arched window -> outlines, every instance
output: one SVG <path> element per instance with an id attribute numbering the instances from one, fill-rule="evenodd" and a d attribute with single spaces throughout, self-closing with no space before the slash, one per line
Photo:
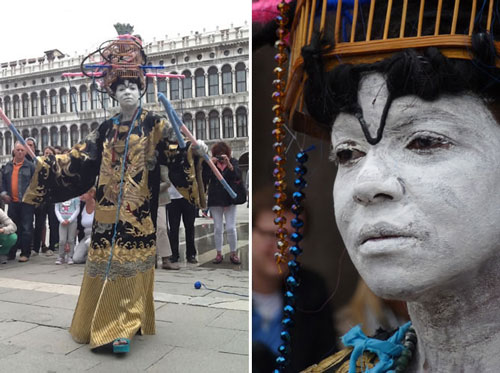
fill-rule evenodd
<path id="1" fill-rule="evenodd" d="M 92 84 L 91 87 L 91 110 L 97 109 L 98 107 L 98 93 L 97 88 L 95 84 Z"/>
<path id="2" fill-rule="evenodd" d="M 31 112 L 32 116 L 38 116 L 38 96 L 36 92 L 32 92 L 34 93 L 31 93 Z"/>
<path id="3" fill-rule="evenodd" d="M 18 95 L 14 95 L 13 98 L 14 116 L 14 118 L 19 118 L 20 114 L 20 104 L 19 97 Z"/>
<path id="4" fill-rule="evenodd" d="M 25 118 L 29 117 L 29 97 L 26 93 L 22 95 L 22 112 L 23 118 Z"/>
<path id="5" fill-rule="evenodd" d="M 66 126 L 62 126 L 60 131 L 61 141 L 61 147 L 64 148 L 68 148 L 68 131 Z"/>
<path id="6" fill-rule="evenodd" d="M 3 135 L 4 134 L 0 133 L 0 155 L 1 155 L 5 154 L 3 152 L 4 146 Z"/>
<path id="7" fill-rule="evenodd" d="M 25 139 L 31 136 L 30 135 L 29 129 L 23 129 L 22 131 L 22 135 L 23 139 Z"/>
<path id="8" fill-rule="evenodd" d="M 236 92 L 245 92 L 247 88 L 246 81 L 246 68 L 244 63 L 241 62 L 236 65 L 235 71 L 236 69 Z"/>
<path id="9" fill-rule="evenodd" d="M 41 111 L 41 115 L 47 115 L 48 113 L 48 102 L 47 95 L 46 91 L 42 91 L 40 95 Z"/>
<path id="10" fill-rule="evenodd" d="M 50 98 L 50 113 L 52 114 L 56 114 L 57 112 L 57 93 L 55 90 L 51 90 L 49 94 Z"/>
<path id="11" fill-rule="evenodd" d="M 80 109 L 81 111 L 85 111 L 88 110 L 87 90 L 87 87 L 85 86 L 81 86 L 80 89 Z"/>
<path id="12" fill-rule="evenodd" d="M 33 128 L 31 131 L 31 138 L 32 136 L 35 140 L 37 145 L 39 146 L 40 142 L 39 141 L 39 133 L 37 128 Z"/>
<path id="13" fill-rule="evenodd" d="M 93 122 L 91 125 L 91 131 L 93 131 L 98 127 L 98 123 L 97 122 Z"/>
<path id="14" fill-rule="evenodd" d="M 230 65 L 227 64 L 222 67 L 222 93 L 225 94 L 229 94 L 233 92 L 232 83 L 232 70 Z"/>
<path id="15" fill-rule="evenodd" d="M 212 96 L 219 95 L 219 86 L 218 71 L 216 67 L 213 66 L 209 68 L 208 73 L 209 94 L 209 96 Z"/>
<path id="16" fill-rule="evenodd" d="M 1 98 L 0 99 L 0 109 L 4 110 L 3 109 L 3 102 Z"/>
<path id="17" fill-rule="evenodd" d="M 247 109 L 243 107 L 239 107 L 236 111 L 237 134 L 238 137 L 248 137 L 247 113 Z"/>
<path id="18" fill-rule="evenodd" d="M 204 70 L 200 68 L 195 71 L 195 81 L 196 93 L 196 97 L 203 97 L 206 95 L 205 92 L 205 77 Z"/>
<path id="19" fill-rule="evenodd" d="M 67 102 L 68 100 L 67 93 L 66 89 L 62 88 L 59 92 L 60 100 L 60 113 L 66 113 L 67 111 Z"/>
<path id="20" fill-rule="evenodd" d="M 233 115 L 232 110 L 230 109 L 225 109 L 223 112 L 223 137 L 226 138 L 233 138 L 234 136 Z"/>
<path id="21" fill-rule="evenodd" d="M 41 131 L 41 150 L 43 151 L 49 144 L 49 136 L 47 128 L 43 127 Z"/>
<path id="22" fill-rule="evenodd" d="M 85 123 L 83 123 L 80 128 L 80 132 L 82 141 L 85 140 L 89 133 L 89 128 L 87 124 Z"/>
<path id="23" fill-rule="evenodd" d="M 220 138 L 220 124 L 219 113 L 215 110 L 214 110 L 209 113 L 209 138 L 212 139 L 216 139 Z"/>
<path id="24" fill-rule="evenodd" d="M 70 90 L 69 100 L 70 102 L 70 112 L 74 112 L 77 111 L 77 102 L 78 100 L 77 91 L 75 87 L 71 87 Z"/>
<path id="25" fill-rule="evenodd" d="M 6 132 L 5 135 L 5 155 L 9 155 L 8 156 L 12 155 L 12 139 L 11 134 L 10 132 Z"/>
<path id="26" fill-rule="evenodd" d="M 196 115 L 196 133 L 195 137 L 198 139 L 205 140 L 206 138 L 206 127 L 205 114 L 202 112 L 198 112 Z"/>
<path id="27" fill-rule="evenodd" d="M 50 138 L 51 146 L 57 146 L 58 144 L 58 131 L 56 127 L 51 127 L 50 132 Z"/>
<path id="28" fill-rule="evenodd" d="M 172 100 L 176 100 L 180 98 L 179 87 L 179 80 L 181 79 L 175 78 L 170 78 L 170 99 Z M 176 74 L 176 72 L 172 72 L 172 74 Z"/>
<path id="29" fill-rule="evenodd" d="M 10 117 L 11 115 L 11 100 L 9 96 L 5 97 L 5 103 L 4 101 L 5 106 L 4 111 L 7 117 Z"/>
<path id="30" fill-rule="evenodd" d="M 167 82 L 166 78 L 158 78 L 157 81 L 158 88 L 158 92 L 164 94 L 167 98 Z"/>
<path id="31" fill-rule="evenodd" d="M 191 98 L 193 97 L 192 92 L 192 76 L 190 71 L 186 70 L 181 73 L 186 77 L 182 80 L 183 92 L 183 98 Z"/>
<path id="32" fill-rule="evenodd" d="M 185 113 L 182 118 L 183 123 L 184 123 L 191 133 L 193 132 L 193 122 L 192 115 L 189 113 Z"/>
<path id="33" fill-rule="evenodd" d="M 70 129 L 70 143 L 72 148 L 75 144 L 77 144 L 79 139 L 78 138 L 79 133 L 78 128 L 76 124 L 73 124 Z"/>
<path id="34" fill-rule="evenodd" d="M 146 102 L 149 103 L 155 103 L 154 81 L 154 79 L 152 78 L 147 78 L 147 83 Z"/>

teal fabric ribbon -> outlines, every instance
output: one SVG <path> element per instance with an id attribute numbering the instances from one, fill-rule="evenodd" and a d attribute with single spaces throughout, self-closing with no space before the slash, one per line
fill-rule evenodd
<path id="1" fill-rule="evenodd" d="M 356 373 L 356 362 L 365 350 L 376 354 L 380 361 L 371 369 L 366 370 L 366 373 L 380 373 L 385 372 L 390 373 L 394 363 L 393 358 L 399 357 L 404 349 L 404 347 L 400 342 L 411 325 L 411 321 L 401 326 L 388 340 L 380 340 L 367 337 L 362 331 L 360 325 L 355 326 L 347 333 L 341 339 L 343 343 L 346 347 L 354 347 L 353 351 L 351 355 L 349 367 L 349 373 Z"/>

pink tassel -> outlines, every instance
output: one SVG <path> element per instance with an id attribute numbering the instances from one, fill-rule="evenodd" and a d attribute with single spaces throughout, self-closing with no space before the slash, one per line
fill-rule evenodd
<path id="1" fill-rule="evenodd" d="M 257 23 L 266 24 L 274 20 L 279 14 L 277 7 L 281 0 L 260 0 L 252 3 L 252 22 Z M 291 1 L 285 1 L 288 3 Z"/>

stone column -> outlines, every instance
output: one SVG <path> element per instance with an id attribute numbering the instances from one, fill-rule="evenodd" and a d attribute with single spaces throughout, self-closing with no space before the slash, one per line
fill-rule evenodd
<path id="1" fill-rule="evenodd" d="M 236 138 L 237 136 L 237 115 L 235 110 L 232 110 L 233 116 L 233 138 Z"/>
<path id="2" fill-rule="evenodd" d="M 209 84 L 208 79 L 208 73 L 205 73 L 204 75 L 205 81 L 204 90 L 205 92 L 204 97 L 207 97 L 208 95 L 208 88 Z"/>
<path id="3" fill-rule="evenodd" d="M 158 94 L 157 77 L 153 77 L 154 93 L 154 103 L 158 103 L 157 94 L 158 96 Z"/>
<path id="4" fill-rule="evenodd" d="M 27 116 L 28 118 L 33 116 L 32 113 L 31 100 L 31 96 L 32 95 L 28 94 L 27 107 Z"/>
<path id="5" fill-rule="evenodd" d="M 219 70 L 217 74 L 218 76 L 218 81 L 219 95 L 222 95 L 223 94 L 222 85 L 222 72 L 220 71 Z"/>
<path id="6" fill-rule="evenodd" d="M 170 87 L 170 78 L 166 77 L 168 78 L 164 78 L 166 83 L 166 90 L 164 94 L 166 95 L 166 97 L 170 99 L 171 98 L 170 95 L 171 90 Z M 179 85 L 179 90 L 180 88 L 180 83 Z"/>

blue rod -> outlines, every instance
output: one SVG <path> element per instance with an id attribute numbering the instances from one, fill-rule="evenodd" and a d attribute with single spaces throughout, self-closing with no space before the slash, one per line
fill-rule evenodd
<path id="1" fill-rule="evenodd" d="M 176 112 L 169 101 L 162 92 L 158 93 L 158 98 L 164 106 L 170 121 L 171 122 L 177 137 L 179 141 L 179 146 L 183 149 L 185 146 L 185 142 L 183 137 L 179 129 L 184 125 L 178 116 Z M 231 197 L 231 198 L 236 199 L 237 195 L 232 189 L 227 182 L 221 175 L 219 180 L 225 189 Z M 203 157 L 208 164 L 211 165 L 212 169 L 216 168 L 209 156 L 205 153 L 203 153 Z"/>

